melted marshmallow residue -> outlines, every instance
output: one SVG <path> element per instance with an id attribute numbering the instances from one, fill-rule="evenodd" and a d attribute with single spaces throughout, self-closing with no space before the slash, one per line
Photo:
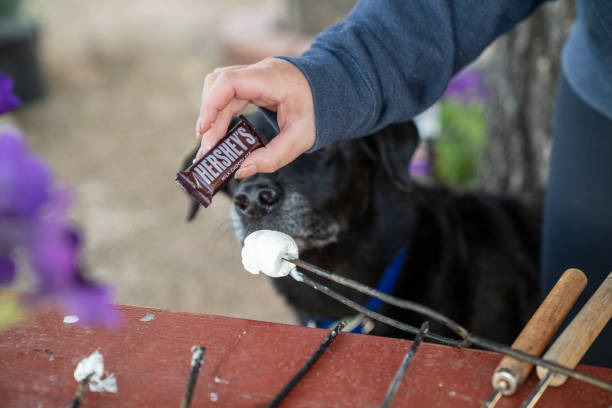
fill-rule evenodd
<path id="1" fill-rule="evenodd" d="M 141 317 L 140 321 L 143 322 L 147 322 L 151 321 L 155 319 L 155 314 L 151 313 L 146 313 Z"/>
<path id="2" fill-rule="evenodd" d="M 298 247 L 294 240 L 288 235 L 277 231 L 265 230 L 260 230 L 252 233 L 246 237 L 242 251 L 242 262 L 245 269 L 252 274 L 257 274 L 261 272 L 272 277 L 280 277 L 287 276 L 291 271 L 295 269 L 295 265 L 283 260 L 282 258 L 298 258 Z"/>
<path id="3" fill-rule="evenodd" d="M 69 316 L 65 316 L 63 320 L 64 323 L 69 324 L 75 323 L 79 321 L 79 317 L 75 315 L 67 315 Z"/>
<path id="4" fill-rule="evenodd" d="M 115 393 L 117 392 L 116 379 L 112 373 L 107 375 L 105 379 L 100 378 L 104 375 L 104 366 L 103 357 L 97 350 L 88 357 L 80 361 L 74 373 L 74 378 L 79 382 L 83 380 L 91 374 L 92 376 L 89 382 L 89 389 L 93 392 L 101 392 L 105 391 Z"/>

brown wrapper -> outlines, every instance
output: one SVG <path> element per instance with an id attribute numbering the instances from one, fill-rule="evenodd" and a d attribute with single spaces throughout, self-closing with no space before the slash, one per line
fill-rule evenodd
<path id="1" fill-rule="evenodd" d="M 240 122 L 223 137 L 216 145 L 199 160 L 183 171 L 178 172 L 175 180 L 183 190 L 205 207 L 209 206 L 213 197 L 232 177 L 249 154 L 257 148 L 265 146 L 266 140 L 244 116 L 240 116 Z"/>

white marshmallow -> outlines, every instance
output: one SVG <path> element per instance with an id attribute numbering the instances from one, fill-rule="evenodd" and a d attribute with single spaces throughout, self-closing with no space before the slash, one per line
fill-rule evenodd
<path id="1" fill-rule="evenodd" d="M 74 378 L 79 382 L 83 380 L 91 374 L 89 385 L 90 391 L 95 392 L 104 392 L 104 391 L 116 393 L 117 391 L 116 379 L 112 373 L 107 375 L 105 379 L 100 378 L 104 375 L 104 366 L 103 357 L 97 350 L 88 357 L 80 361 L 74 373 Z"/>
<path id="2" fill-rule="evenodd" d="M 104 368 L 103 357 L 97 350 L 88 357 L 80 361 L 77 366 L 74 373 L 74 378 L 79 382 L 83 380 L 92 373 L 94 377 L 101 377 L 104 372 Z"/>
<path id="3" fill-rule="evenodd" d="M 242 262 L 245 269 L 252 274 L 257 274 L 261 272 L 271 277 L 280 277 L 287 276 L 291 271 L 295 269 L 295 265 L 283 260 L 282 258 L 298 258 L 298 247 L 294 240 L 288 235 L 281 232 L 268 230 L 260 230 L 252 233 L 246 237 L 242 251 Z"/>

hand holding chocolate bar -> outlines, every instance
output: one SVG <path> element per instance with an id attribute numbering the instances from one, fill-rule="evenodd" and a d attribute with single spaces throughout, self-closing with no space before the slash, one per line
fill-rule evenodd
<path id="1" fill-rule="evenodd" d="M 245 160 L 240 171 L 235 176 L 239 178 L 250 176 L 258 172 L 272 172 L 289 163 L 313 146 L 315 138 L 315 122 L 312 96 L 308 82 L 300 70 L 288 61 L 275 58 L 269 58 L 252 65 L 219 68 L 206 77 L 202 93 L 202 103 L 196 129 L 198 135 L 203 134 L 200 150 L 195 159 L 199 159 L 223 137 L 233 115 L 242 110 L 250 102 L 278 113 L 279 135 L 264 148 L 257 150 Z"/>

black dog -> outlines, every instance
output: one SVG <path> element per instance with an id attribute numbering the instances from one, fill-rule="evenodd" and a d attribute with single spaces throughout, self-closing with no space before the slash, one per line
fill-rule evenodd
<path id="1" fill-rule="evenodd" d="M 540 211 L 539 205 L 529 206 L 514 199 L 494 197 L 473 193 L 459 193 L 443 187 L 427 187 L 411 182 L 408 173 L 409 162 L 418 141 L 418 134 L 412 122 L 388 127 L 374 135 L 362 139 L 343 142 L 301 157 L 273 174 L 259 174 L 244 180 L 232 180 L 224 190 L 234 201 L 230 217 L 239 243 L 249 234 L 260 229 L 278 230 L 292 236 L 298 244 L 301 259 L 376 288 L 385 269 L 400 249 L 406 247 L 407 255 L 400 276 L 391 293 L 396 296 L 426 305 L 446 315 L 476 334 L 509 344 L 514 339 L 535 309 L 538 299 L 538 270 Z M 337 319 L 355 312 L 287 276 L 273 281 L 276 288 L 296 310 L 301 319 L 311 317 Z M 424 319 L 409 312 L 385 306 L 379 312 L 418 327 Z M 402 337 L 406 335 L 377 322 L 373 334 Z M 325 281 L 332 288 L 363 304 L 368 298 Z M 439 326 L 431 330 L 446 334 Z"/>

